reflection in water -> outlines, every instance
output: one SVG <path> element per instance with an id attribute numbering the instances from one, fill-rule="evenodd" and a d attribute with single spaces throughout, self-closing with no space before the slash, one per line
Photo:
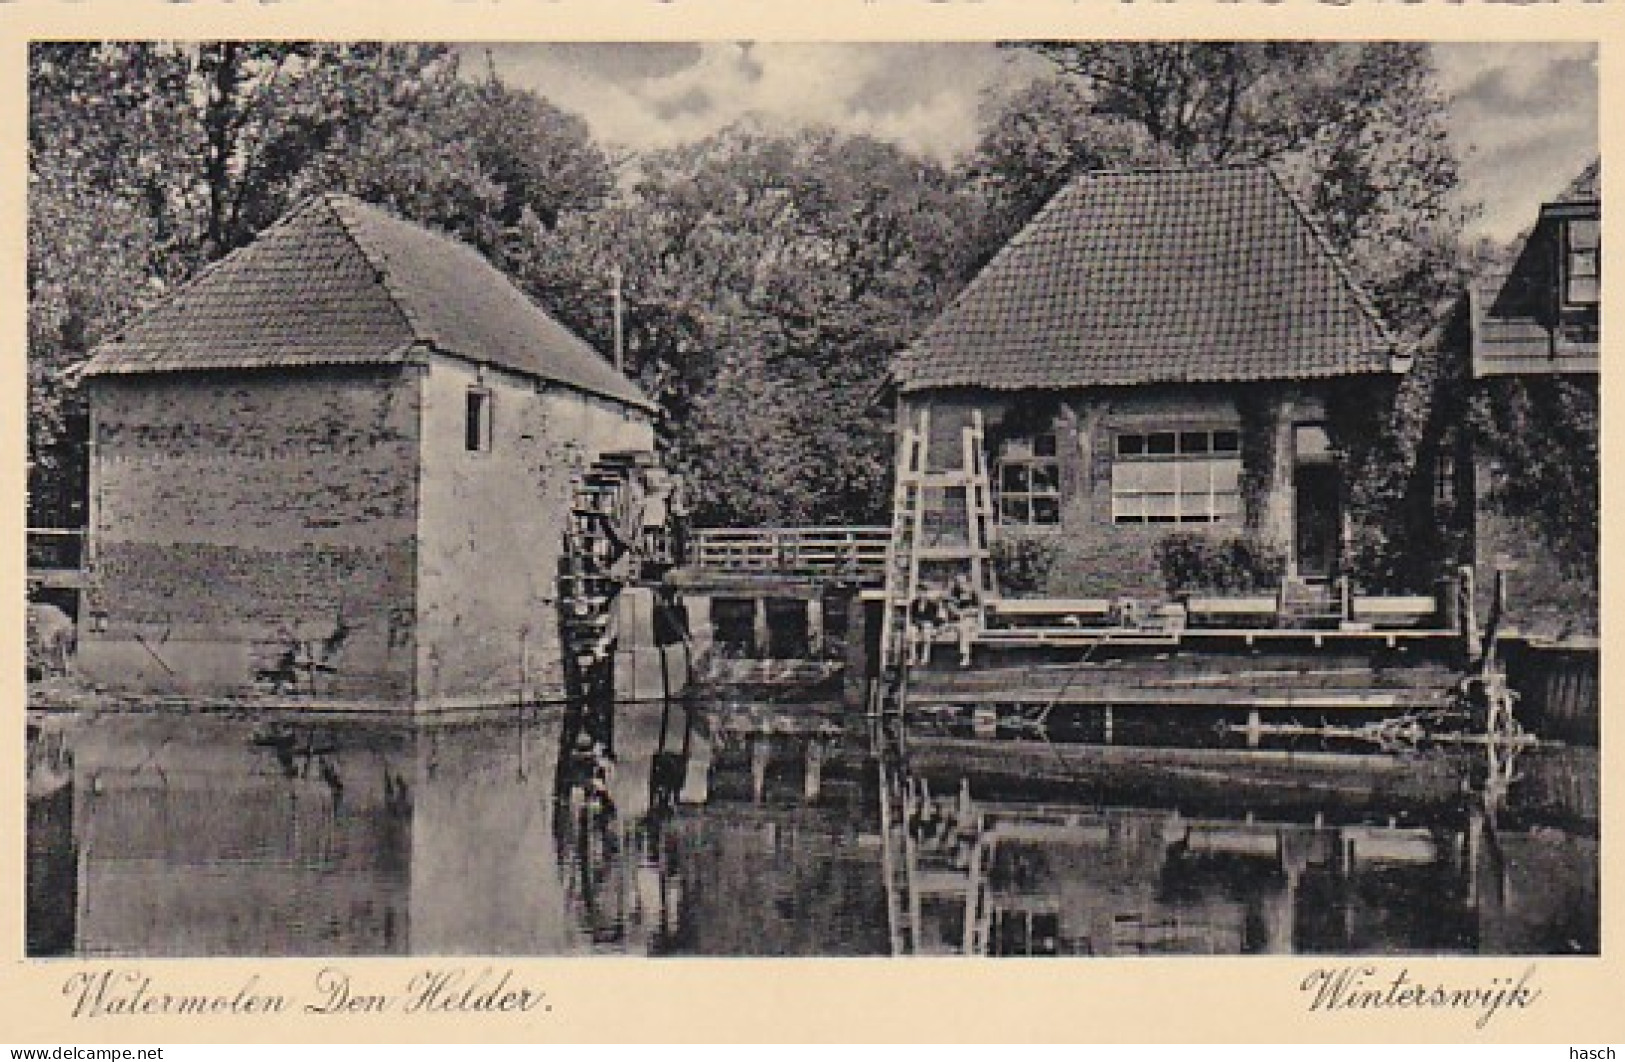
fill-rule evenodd
<path id="1" fill-rule="evenodd" d="M 360 724 L 116 714 L 76 720 L 58 740 L 29 804 L 29 950 L 31 955 L 662 954 L 856 955 L 889 953 L 899 917 L 917 929 L 918 950 L 1007 955 L 1305 952 L 1593 952 L 1597 949 L 1596 823 L 1575 823 L 1562 796 L 1570 754 L 1532 749 L 1498 828 L 1460 799 L 1409 816 L 1339 797 L 1273 805 L 1242 787 L 1190 795 L 1176 787 L 1115 793 L 1094 775 L 1085 797 L 985 775 L 971 758 L 931 761 L 931 770 L 904 779 L 909 850 L 892 860 L 866 727 L 816 705 L 764 717 L 716 707 L 689 712 L 656 704 L 617 707 L 613 728 L 546 710 L 477 725 Z"/>

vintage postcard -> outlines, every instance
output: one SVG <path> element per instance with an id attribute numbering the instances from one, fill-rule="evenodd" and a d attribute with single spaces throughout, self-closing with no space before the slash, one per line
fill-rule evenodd
<path id="1" fill-rule="evenodd" d="M 1616 735 L 1605 722 L 1605 463 L 1607 107 L 1617 89 L 1620 16 L 1597 5 L 1231 4 L 838 4 L 768 16 L 754 5 L 459 3 L 15 5 L 5 7 L 4 202 L 11 494 L 27 568 L 14 572 L 6 885 L 15 915 L 0 991 L 17 1042 L 729 1039 L 1618 1041 L 1618 873 L 1618 810 L 1605 800 Z"/>

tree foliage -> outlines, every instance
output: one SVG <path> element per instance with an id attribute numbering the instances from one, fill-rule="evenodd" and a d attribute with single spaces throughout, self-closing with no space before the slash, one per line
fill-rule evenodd
<path id="1" fill-rule="evenodd" d="M 668 458 L 691 475 L 700 522 L 811 523 L 878 520 L 889 499 L 889 413 L 876 399 L 889 363 L 998 246 L 1073 174 L 1085 169 L 1264 159 L 1274 163 L 1395 320 L 1404 325 L 1447 275 L 1457 218 L 1451 198 L 1456 179 L 1425 49 L 1412 45 L 1153 43 L 1033 45 L 1055 68 L 989 116 L 976 152 L 949 168 L 870 137 L 813 129 L 781 135 L 742 125 L 689 145 L 612 160 L 579 119 L 486 71 L 463 70 L 456 51 L 434 45 L 217 42 L 34 45 L 30 65 L 29 325 L 31 518 L 77 523 L 84 479 L 83 412 L 72 370 L 98 342 L 215 259 L 241 246 L 307 194 L 344 189 L 471 242 L 567 324 L 606 352 L 614 345 L 614 276 L 622 280 L 625 367 L 659 403 Z"/>
<path id="2" fill-rule="evenodd" d="M 989 233 L 999 243 L 1076 172 L 1102 167 L 1205 165 L 1265 161 L 1280 173 L 1397 328 L 1417 326 L 1454 280 L 1452 254 L 1465 216 L 1455 197 L 1460 175 L 1444 126 L 1445 108 L 1426 45 L 1402 43 L 1334 44 L 1302 42 L 1037 43 L 1015 45 L 1049 58 L 1054 72 L 1012 99 L 989 120 L 969 169 L 1004 211 L 1006 222 Z"/>
<path id="3" fill-rule="evenodd" d="M 1494 462 L 1495 474 L 1490 503 L 1530 517 L 1568 575 L 1597 579 L 1600 523 L 1599 396 L 1594 384 L 1561 376 L 1496 378 L 1476 397 L 1471 410 L 1471 424 Z"/>
<path id="4" fill-rule="evenodd" d="M 98 342 L 209 263 L 246 243 L 303 197 L 323 190 L 347 190 L 453 232 L 492 254 L 527 217 L 552 225 L 568 210 L 593 208 L 609 193 L 612 177 L 608 161 L 580 120 L 492 78 L 474 82 L 460 75 L 455 54 L 442 45 L 211 43 L 185 46 L 151 43 L 35 45 L 31 51 L 29 165 L 30 518 L 45 523 L 82 522 L 85 469 L 83 403 L 71 371 Z"/>
<path id="5" fill-rule="evenodd" d="M 572 219 L 547 240 L 531 240 L 515 271 L 572 325 L 607 349 L 613 337 L 606 280 L 617 266 L 624 276 L 626 366 L 662 405 L 664 434 L 696 488 L 700 522 L 814 523 L 880 519 L 884 512 L 889 464 L 888 413 L 874 401 L 890 359 L 941 305 L 961 275 L 958 234 L 972 202 L 955 191 L 946 171 L 873 139 L 818 129 L 779 137 L 743 127 L 639 160 L 624 195 L 604 210 Z"/>

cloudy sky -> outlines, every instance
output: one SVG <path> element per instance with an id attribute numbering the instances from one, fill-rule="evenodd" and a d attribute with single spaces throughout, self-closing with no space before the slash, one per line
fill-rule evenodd
<path id="1" fill-rule="evenodd" d="M 695 140 L 746 117 L 775 129 L 817 123 L 875 135 L 947 161 L 974 144 L 984 103 L 1009 92 L 1043 69 L 1042 61 L 1024 53 L 998 50 L 989 44 L 676 44 L 570 44 L 494 46 L 491 57 L 504 77 L 537 90 L 562 108 L 580 114 L 607 144 L 632 148 L 662 147 Z M 1476 230 L 1499 240 L 1512 237 L 1528 224 L 1539 202 L 1557 192 L 1597 153 L 1597 83 L 1595 46 L 1566 44 L 1443 44 L 1434 46 L 1442 85 L 1450 97 L 1452 133 L 1464 158 L 1465 192 L 1486 206 Z M 467 57 L 484 65 L 483 45 Z"/>

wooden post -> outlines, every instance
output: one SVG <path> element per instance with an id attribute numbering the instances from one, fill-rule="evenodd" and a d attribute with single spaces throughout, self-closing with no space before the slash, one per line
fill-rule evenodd
<path id="1" fill-rule="evenodd" d="M 820 737 L 812 737 L 808 742 L 805 752 L 805 766 L 803 795 L 806 802 L 810 804 L 817 802 L 821 792 L 821 777 L 826 748 L 825 740 Z"/>
<path id="2" fill-rule="evenodd" d="M 1465 655 L 1469 661 L 1476 661 L 1480 653 L 1477 623 L 1476 587 L 1474 569 L 1470 566 L 1462 565 L 1459 570 L 1460 581 L 1457 610 Z"/>
<path id="3" fill-rule="evenodd" d="M 1495 657 L 1501 627 L 1504 621 L 1507 604 L 1508 568 L 1499 562 L 1494 569 L 1492 597 L 1488 617 L 1483 636 L 1482 652 L 1487 666 Z"/>
<path id="4" fill-rule="evenodd" d="M 807 653 L 810 658 L 817 659 L 824 655 L 824 622 L 823 601 L 820 593 L 816 593 L 806 601 L 807 629 Z"/>
<path id="5" fill-rule="evenodd" d="M 1437 615 L 1436 620 L 1440 628 L 1448 630 L 1458 630 L 1460 626 L 1460 585 L 1458 576 L 1451 574 L 1440 578 L 1435 586 Z"/>
<path id="6" fill-rule="evenodd" d="M 753 802 L 759 804 L 764 802 L 766 777 L 771 751 L 771 743 L 768 735 L 760 734 L 751 739 L 751 765 Z"/>
<path id="7" fill-rule="evenodd" d="M 1469 808 L 1467 825 L 1464 837 L 1462 862 L 1465 876 L 1465 902 L 1470 909 L 1477 910 L 1481 900 L 1480 864 L 1483 848 L 1484 812 L 1479 808 L 1474 806 Z"/>
<path id="8" fill-rule="evenodd" d="M 623 271 L 619 265 L 611 267 L 613 343 L 613 359 L 616 370 L 621 371 L 624 366 L 624 317 L 623 288 L 624 276 Z"/>
<path id="9" fill-rule="evenodd" d="M 769 657 L 771 649 L 771 631 L 768 618 L 767 598 L 759 595 L 754 600 L 753 648 L 755 657 L 759 659 Z"/>
<path id="10" fill-rule="evenodd" d="M 1342 858 L 1338 884 L 1343 920 L 1343 942 L 1345 946 L 1352 946 L 1355 938 L 1355 912 L 1353 900 L 1355 893 L 1353 881 L 1357 867 L 1358 853 L 1356 843 L 1353 837 L 1340 837 Z"/>
<path id="11" fill-rule="evenodd" d="M 1266 951 L 1271 954 L 1292 954 L 1295 946 L 1296 904 L 1300 881 L 1307 863 L 1305 855 L 1294 843 L 1294 835 L 1284 829 L 1277 834 L 1279 866 L 1283 879 L 1282 890 L 1266 900 Z"/>
<path id="12" fill-rule="evenodd" d="M 879 609 L 872 603 L 865 602 L 860 595 L 854 594 L 848 609 L 844 654 L 845 663 L 843 685 L 843 700 L 849 709 L 865 706 L 870 681 L 878 664 L 878 659 L 872 659 L 868 652 L 871 630 L 880 625 Z"/>
<path id="13" fill-rule="evenodd" d="M 984 914 L 980 900 L 982 889 L 981 877 L 984 839 L 982 830 L 978 829 L 973 840 L 965 888 L 964 922 L 962 936 L 962 954 L 969 956 L 981 954 L 985 950 L 980 931 L 980 925 Z"/>

